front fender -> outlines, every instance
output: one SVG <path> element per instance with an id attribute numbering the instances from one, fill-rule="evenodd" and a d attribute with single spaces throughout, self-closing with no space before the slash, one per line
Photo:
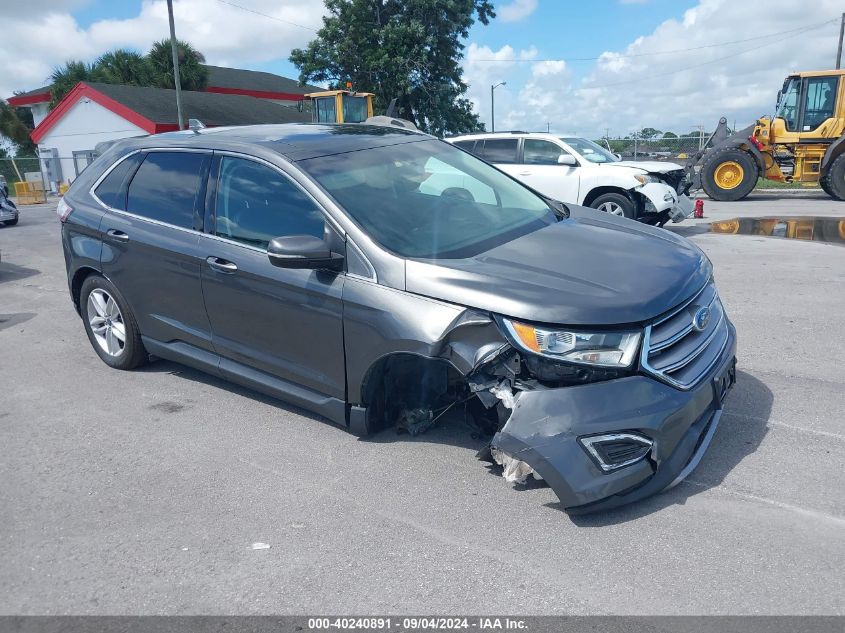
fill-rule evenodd
<path id="1" fill-rule="evenodd" d="M 647 198 L 655 208 L 657 212 L 668 210 L 673 208 L 678 202 L 677 192 L 664 183 L 648 183 L 635 190 Z"/>

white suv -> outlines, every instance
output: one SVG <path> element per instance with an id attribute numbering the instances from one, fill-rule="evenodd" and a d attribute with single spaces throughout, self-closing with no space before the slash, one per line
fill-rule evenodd
<path id="1" fill-rule="evenodd" d="M 689 186 L 684 169 L 678 164 L 666 162 L 626 162 L 588 139 L 537 133 L 509 132 L 502 133 L 467 135 L 445 140 L 478 156 L 545 195 L 560 201 L 592 207 L 618 215 L 662 226 L 670 219 L 679 222 L 690 215 L 694 205 L 687 195 Z"/>

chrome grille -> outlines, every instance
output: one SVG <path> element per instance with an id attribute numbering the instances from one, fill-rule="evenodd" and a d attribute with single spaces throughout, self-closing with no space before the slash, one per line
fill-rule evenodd
<path id="1" fill-rule="evenodd" d="M 674 386 L 683 389 L 688 389 L 696 385 L 717 362 L 729 339 L 728 327 L 725 313 L 714 284 L 710 281 L 695 296 L 656 321 L 646 328 L 641 362 L 645 370 Z M 710 308 L 710 318 L 700 330 L 695 323 L 695 314 L 703 307 Z"/>

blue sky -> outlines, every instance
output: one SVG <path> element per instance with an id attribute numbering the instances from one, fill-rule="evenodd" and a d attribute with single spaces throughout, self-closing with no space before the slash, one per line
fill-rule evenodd
<path id="1" fill-rule="evenodd" d="M 487 27 L 476 23 L 468 37 L 463 77 L 470 87 L 467 94 L 483 121 L 489 125 L 489 91 L 491 83 L 506 80 L 508 85 L 496 90 L 496 124 L 501 129 L 545 129 L 547 121 L 552 131 L 596 136 L 610 127 L 612 137 L 645 127 L 684 132 L 701 125 L 711 129 L 722 115 L 742 126 L 772 111 L 776 91 L 789 71 L 832 67 L 843 0 L 813 0 L 812 6 L 790 0 L 493 0 L 499 15 Z M 91 61 L 107 50 L 122 46 L 146 52 L 153 41 L 168 36 L 165 0 L 27 0 L 4 8 L 4 36 L 0 41 L 0 97 L 44 85 L 52 69 L 71 57 Z M 306 45 L 321 25 L 322 3 L 318 0 L 174 0 L 178 37 L 191 41 L 213 64 L 269 71 L 296 78 L 298 71 L 286 60 L 292 48 Z M 244 8 L 273 16 L 267 19 Z"/>

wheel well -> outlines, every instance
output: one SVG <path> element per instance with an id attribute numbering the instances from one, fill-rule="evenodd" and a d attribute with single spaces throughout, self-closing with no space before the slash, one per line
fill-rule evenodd
<path id="1" fill-rule="evenodd" d="M 632 197 L 629 191 L 626 190 L 619 187 L 607 186 L 600 186 L 590 191 L 584 200 L 584 206 L 590 206 L 595 199 L 602 195 L 609 193 L 615 193 L 623 195 L 636 204 L 636 202 Z"/>
<path id="2" fill-rule="evenodd" d="M 368 370 L 362 383 L 361 394 L 361 404 L 367 407 L 368 413 L 367 427 L 369 432 L 380 430 L 395 421 L 402 409 L 434 409 L 445 406 L 455 401 L 457 392 L 464 383 L 464 377 L 447 360 L 402 352 L 379 358 Z"/>
<path id="3" fill-rule="evenodd" d="M 88 267 L 81 267 L 75 272 L 71 282 L 71 293 L 73 302 L 77 312 L 81 314 L 80 298 L 82 285 L 87 278 L 93 274 L 100 274 L 98 270 Z"/>

